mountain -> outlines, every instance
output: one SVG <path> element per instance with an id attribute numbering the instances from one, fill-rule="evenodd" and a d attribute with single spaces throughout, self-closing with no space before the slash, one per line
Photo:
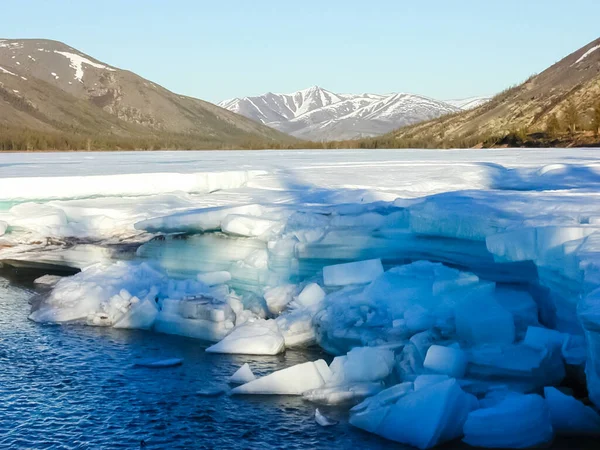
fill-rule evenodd
<path id="1" fill-rule="evenodd" d="M 417 95 L 396 93 L 387 95 L 371 94 L 336 94 L 316 86 L 290 94 L 279 94 L 269 93 L 254 97 L 237 98 L 220 102 L 219 106 L 298 138 L 316 141 L 353 139 L 384 134 L 396 128 L 439 117 L 443 115 L 460 111 L 461 107 Z"/>
<path id="2" fill-rule="evenodd" d="M 468 110 L 473 109 L 483 104 L 488 102 L 492 97 L 481 96 L 479 97 L 473 97 L 462 99 L 457 99 L 445 100 L 444 102 L 449 104 L 457 108 L 464 110 Z"/>
<path id="3" fill-rule="evenodd" d="M 0 40 L 0 125 L 6 129 L 24 129 L 52 133 L 66 133 L 89 136 L 106 136 L 116 139 L 150 139 L 167 140 L 175 143 L 184 141 L 199 148 L 209 148 L 213 146 L 240 146 L 250 142 L 260 145 L 293 142 L 292 138 L 246 118 L 207 102 L 194 98 L 176 94 L 131 72 L 111 66 L 62 43 L 49 40 L 34 39 L 12 40 Z"/>
<path id="4" fill-rule="evenodd" d="M 544 71 L 519 85 L 508 89 L 477 108 L 428 122 L 402 128 L 383 137 L 381 143 L 387 146 L 421 146 L 434 147 L 449 146 L 530 145 L 540 146 L 591 145 L 598 142 L 592 130 L 594 110 L 600 108 L 600 38 L 592 42 L 564 58 Z M 548 125 L 551 120 L 557 123 L 553 132 Z"/>

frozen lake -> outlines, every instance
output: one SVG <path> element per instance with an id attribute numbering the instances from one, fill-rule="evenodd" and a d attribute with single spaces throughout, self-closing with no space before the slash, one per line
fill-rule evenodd
<path id="1" fill-rule="evenodd" d="M 346 354 L 353 346 L 382 347 L 392 354 L 387 372 L 371 381 L 387 386 L 425 374 L 423 358 L 432 344 L 460 349 L 470 358 L 458 375 L 465 390 L 483 400 L 501 381 L 517 391 L 542 393 L 545 386 L 560 384 L 548 368 L 569 364 L 581 375 L 586 361 L 586 339 L 600 342 L 600 314 L 596 313 L 600 283 L 600 149 L 503 149 L 495 150 L 260 151 L 67 153 L 0 153 L 0 259 L 12 274 L 22 266 L 84 272 L 59 282 L 30 316 L 31 280 L 12 284 L 0 278 L 0 364 L 0 441 L 0 446 L 19 448 L 137 448 L 142 441 L 150 448 L 396 448 L 400 445 L 348 425 L 348 406 L 324 406 L 321 410 L 341 423 L 332 428 L 319 427 L 314 420 L 315 405 L 297 396 L 208 396 L 246 361 L 258 376 L 316 359 Z M 248 322 L 258 327 L 258 338 L 243 339 L 239 345 L 277 354 L 269 356 L 205 353 L 206 347 Z M 542 348 L 522 354 L 527 327 L 545 326 L 570 344 L 555 358 Z M 484 312 L 462 315 L 469 333 L 454 324 L 471 289 L 496 312 L 487 326 Z M 133 368 L 136 361 L 174 357 L 185 359 L 181 367 L 158 369 Z M 512 367 L 504 367 L 505 356 L 477 355 L 478 345 L 489 344 L 500 352 L 517 349 Z M 593 448 L 590 442 L 558 440 L 553 448 Z M 600 402 L 600 372 L 587 373 L 599 383 L 589 394 L 592 401 Z M 277 343 L 273 348 L 260 340 L 267 328 Z M 358 269 L 338 264 L 370 260 Z"/>

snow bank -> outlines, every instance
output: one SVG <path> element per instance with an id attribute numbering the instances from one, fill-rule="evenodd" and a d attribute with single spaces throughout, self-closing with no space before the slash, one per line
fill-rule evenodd
<path id="1" fill-rule="evenodd" d="M 83 198 L 97 196 L 131 196 L 154 195 L 181 191 L 191 193 L 204 193 L 213 192 L 220 189 L 231 189 L 243 186 L 252 178 L 266 172 L 262 171 L 229 171 L 225 172 L 167 173 L 137 173 L 118 175 L 70 176 L 0 178 L 0 190 L 3 200 L 18 201 L 49 199 Z"/>

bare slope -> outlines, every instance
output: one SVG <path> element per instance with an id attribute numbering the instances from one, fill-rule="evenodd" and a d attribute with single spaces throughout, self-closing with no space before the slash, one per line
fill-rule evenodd
<path id="1" fill-rule="evenodd" d="M 600 101 L 600 38 L 563 59 L 538 75 L 532 77 L 521 85 L 508 89 L 483 105 L 475 109 L 397 130 L 387 137 L 401 141 L 421 143 L 434 146 L 446 143 L 452 146 L 474 144 L 478 141 L 493 137 L 501 137 L 515 132 L 528 133 L 542 132 L 546 130 L 549 119 L 555 115 L 565 128 L 568 124 L 567 111 L 572 104 L 576 109 L 580 128 L 590 127 L 594 108 Z"/>
<path id="2" fill-rule="evenodd" d="M 142 137 L 180 136 L 197 139 L 199 143 L 210 141 L 227 145 L 239 145 L 244 142 L 292 142 L 291 138 L 270 128 L 202 100 L 176 94 L 129 71 L 118 69 L 82 53 L 60 42 L 36 39 L 22 40 L 0 40 L 0 125 L 55 132 L 70 132 L 133 138 Z"/>

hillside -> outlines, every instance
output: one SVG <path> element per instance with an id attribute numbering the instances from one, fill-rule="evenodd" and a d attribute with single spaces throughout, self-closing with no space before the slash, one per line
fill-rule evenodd
<path id="1" fill-rule="evenodd" d="M 563 59 L 538 75 L 532 77 L 522 84 L 508 89 L 488 102 L 474 109 L 412 126 L 402 128 L 382 137 L 379 143 L 365 141 L 361 145 L 368 146 L 414 147 L 459 147 L 505 145 L 559 146 L 578 145 L 592 145 L 597 141 L 598 119 L 594 119 L 600 106 L 600 39 L 597 39 Z"/>
<path id="2" fill-rule="evenodd" d="M 316 141 L 355 139 L 384 134 L 402 126 L 429 120 L 475 106 L 486 100 L 485 98 L 469 99 L 465 101 L 456 100 L 453 104 L 413 94 L 397 93 L 384 95 L 376 94 L 336 94 L 314 85 L 314 87 L 288 94 L 280 94 L 268 93 L 260 96 L 230 99 L 220 103 L 222 107 L 301 139 Z"/>
<path id="3" fill-rule="evenodd" d="M 22 40 L 0 40 L 0 128 L 3 134 L 31 132 L 46 133 L 50 136 L 91 137 L 117 142 L 146 140 L 188 144 L 197 148 L 281 144 L 292 143 L 293 139 L 270 128 L 202 100 L 176 94 L 131 72 L 110 66 L 59 42 L 39 39 Z"/>

